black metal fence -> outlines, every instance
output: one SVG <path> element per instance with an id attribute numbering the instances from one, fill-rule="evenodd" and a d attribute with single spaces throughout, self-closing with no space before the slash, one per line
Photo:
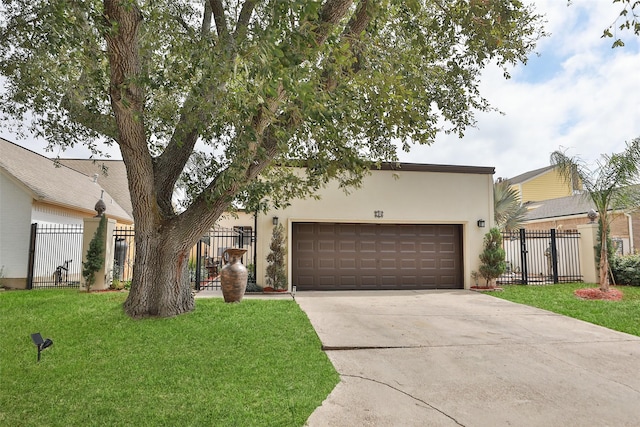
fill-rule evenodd
<path id="1" fill-rule="evenodd" d="M 135 229 L 131 226 L 123 226 L 114 228 L 114 253 L 113 276 L 113 282 L 119 281 L 124 287 L 132 280 L 133 274 L 133 267 L 135 256 L 135 245 L 134 241 L 135 235 Z"/>
<path id="2" fill-rule="evenodd" d="M 249 271 L 249 283 L 255 283 L 255 234 L 253 229 L 249 227 L 235 227 L 231 229 L 215 227 L 202 237 L 190 252 L 189 263 L 189 273 L 192 286 L 194 290 L 211 289 L 219 289 L 220 285 L 219 273 L 224 263 L 224 252 L 227 248 L 236 247 L 248 249 L 241 261 Z M 115 244 L 114 248 L 114 279 L 125 283 L 132 279 L 134 261 L 135 257 L 135 245 L 134 241 L 135 233 L 133 227 L 115 228 L 114 233 Z"/>
<path id="3" fill-rule="evenodd" d="M 496 282 L 503 284 L 540 284 L 578 282 L 582 280 L 579 258 L 579 242 L 580 234 L 575 230 L 559 231 L 554 229 L 548 230 L 529 230 L 522 229 L 514 232 L 503 232 L 503 247 L 506 253 L 507 271 Z"/>
<path id="4" fill-rule="evenodd" d="M 27 289 L 69 287 L 79 288 L 81 279 L 83 234 L 83 229 L 82 225 L 46 224 L 32 223 L 31 227 L 28 266 Z"/>

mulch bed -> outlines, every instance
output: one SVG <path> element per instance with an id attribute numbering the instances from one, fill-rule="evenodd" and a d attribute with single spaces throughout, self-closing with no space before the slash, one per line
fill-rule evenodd
<path id="1" fill-rule="evenodd" d="M 600 300 L 617 301 L 622 300 L 623 294 L 619 289 L 610 288 L 608 292 L 604 292 L 597 288 L 586 288 L 582 289 L 578 289 L 573 292 L 579 298 L 587 300 Z"/>

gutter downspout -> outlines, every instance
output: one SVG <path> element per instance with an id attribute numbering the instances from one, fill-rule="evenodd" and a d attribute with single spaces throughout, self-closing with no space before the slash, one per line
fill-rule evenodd
<path id="1" fill-rule="evenodd" d="M 634 238 L 633 227 L 632 217 L 631 214 L 626 213 L 624 214 L 627 218 L 628 223 L 629 241 L 629 254 L 634 254 L 635 252 Z"/>

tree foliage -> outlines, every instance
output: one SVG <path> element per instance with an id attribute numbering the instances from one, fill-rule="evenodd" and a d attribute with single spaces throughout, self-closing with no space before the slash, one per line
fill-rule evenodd
<path id="1" fill-rule="evenodd" d="M 501 180 L 494 183 L 494 215 L 496 226 L 503 231 L 515 231 L 521 228 L 528 210 L 521 202 L 519 195 L 516 189 L 512 188 L 508 180 Z"/>
<path id="2" fill-rule="evenodd" d="M 608 230 L 613 219 L 612 210 L 621 210 L 634 209 L 640 206 L 640 189 L 638 181 L 640 177 L 640 138 L 637 138 L 626 144 L 626 148 L 622 153 L 606 154 L 601 155 L 594 168 L 589 168 L 580 157 L 571 157 L 561 150 L 554 151 L 551 155 L 551 164 L 557 166 L 559 172 L 569 184 L 576 179 L 580 180 L 585 191 L 584 195 L 592 200 L 599 215 L 600 226 L 599 231 L 599 279 L 600 289 L 606 292 L 609 288 L 609 281 Z"/>
<path id="3" fill-rule="evenodd" d="M 163 309 L 172 297 L 143 297 L 160 289 L 186 289 L 179 294 L 189 299 L 185 277 L 187 250 L 235 200 L 250 210 L 283 205 L 293 197 L 307 197 L 330 179 L 337 179 L 343 187 L 357 185 L 373 163 L 396 160 L 398 146 L 407 150 L 411 143 L 430 144 L 438 131 L 462 133 L 474 120 L 474 111 L 491 108 L 478 91 L 479 72 L 491 61 L 505 68 L 525 59 L 542 33 L 540 16 L 519 0 L 402 0 L 212 0 L 208 1 L 62 0 L 6 0 L 0 12 L 0 74 L 6 78 L 6 97 L 0 108 L 6 121 L 19 124 L 28 121 L 31 132 L 61 146 L 86 144 L 98 154 L 102 143 L 118 145 L 127 169 L 136 230 L 136 264 L 127 312 L 133 316 L 148 313 L 171 315 L 192 309 L 192 301 L 182 301 L 176 309 Z M 180 209 L 176 209 L 172 199 L 178 185 L 185 189 Z M 149 255 L 164 261 L 143 274 L 141 261 L 151 268 Z M 290 166 L 305 166 L 306 174 L 296 174 Z"/>
<path id="4" fill-rule="evenodd" d="M 640 2 L 636 0 L 613 0 L 613 3 L 619 3 L 622 5 L 622 9 L 613 23 L 603 31 L 602 38 L 615 38 L 612 47 L 621 47 L 625 45 L 621 38 L 620 38 L 617 31 L 632 31 L 634 35 L 639 36 L 640 34 Z"/>

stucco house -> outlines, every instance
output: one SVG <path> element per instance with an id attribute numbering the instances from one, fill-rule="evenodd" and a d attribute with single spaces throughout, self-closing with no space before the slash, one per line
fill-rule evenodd
<path id="1" fill-rule="evenodd" d="M 123 224 L 132 224 L 132 217 L 100 183 L 100 177 L 86 175 L 64 165 L 58 165 L 52 160 L 8 141 L 0 138 L 0 267 L 2 267 L 3 284 L 12 287 L 23 287 L 27 272 L 27 264 L 31 223 L 46 224 L 83 225 L 83 218 L 96 215 L 94 208 L 101 196 L 107 207 L 107 212 L 110 217 Z"/>
<path id="2" fill-rule="evenodd" d="M 484 235 L 493 222 L 493 180 L 494 168 L 482 167 L 401 163 L 397 165 L 384 164 L 380 170 L 375 169 L 365 178 L 362 187 L 347 195 L 333 181 L 319 192 L 320 199 L 295 200 L 288 208 L 257 216 L 257 260 L 265 260 L 267 253 L 275 216 L 285 227 L 287 238 L 287 262 L 289 286 L 302 290 L 413 289 L 444 289 L 469 288 L 471 272 L 477 269 Z M 265 276 L 266 262 L 256 265 L 258 279 Z"/>
<path id="3" fill-rule="evenodd" d="M 471 272 L 478 269 L 484 235 L 493 222 L 493 168 L 481 167 L 401 163 L 396 165 L 383 164 L 381 169 L 373 169 L 358 189 L 346 194 L 334 181 L 318 192 L 319 199 L 293 200 L 288 208 L 257 214 L 243 211 L 223 216 L 216 225 L 227 228 L 240 227 L 256 230 L 255 265 L 258 285 L 264 285 L 272 231 L 276 224 L 283 224 L 286 236 L 286 260 L 289 289 L 305 290 L 426 289 L 462 289 L 471 287 Z"/>
<path id="4" fill-rule="evenodd" d="M 382 169 L 372 169 L 361 187 L 347 194 L 333 181 L 318 192 L 319 199 L 293 200 L 288 208 L 259 214 L 243 212 L 222 217 L 217 225 L 221 227 L 251 229 L 255 234 L 255 266 L 257 285 L 264 285 L 271 236 L 275 221 L 285 226 L 289 289 L 305 290 L 412 289 L 461 289 L 471 287 L 471 272 L 477 269 L 484 235 L 493 224 L 493 167 L 482 167 L 402 163 L 382 165 Z M 131 205 L 122 161 L 60 160 L 60 167 L 56 167 L 53 161 L 2 139 L 0 165 L 2 173 L 0 231 L 2 246 L 0 265 L 11 265 L 4 277 L 20 277 L 22 271 L 16 266 L 25 264 L 29 223 L 44 220 L 42 211 L 47 210 L 49 222 L 80 224 L 83 217 L 95 215 L 93 208 L 103 190 L 109 216 L 121 223 L 132 224 Z"/>

